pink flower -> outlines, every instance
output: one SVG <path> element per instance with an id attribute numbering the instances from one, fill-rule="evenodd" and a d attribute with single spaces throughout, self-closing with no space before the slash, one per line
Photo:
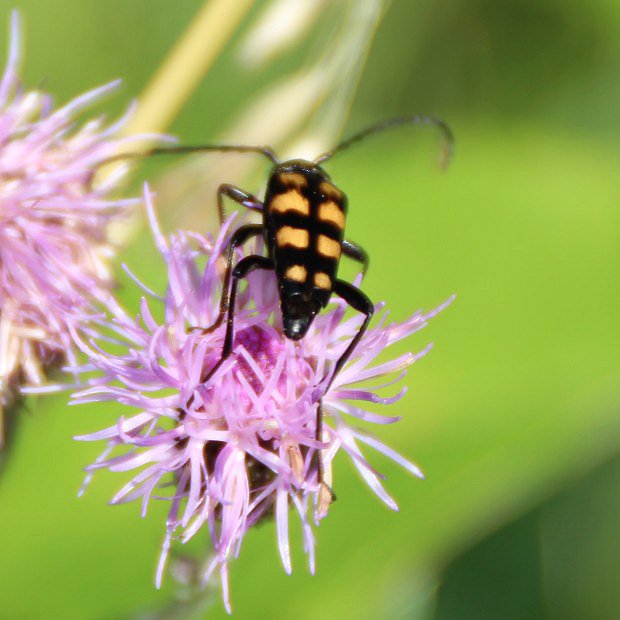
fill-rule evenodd
<path id="1" fill-rule="evenodd" d="M 322 400 L 325 417 L 323 444 L 315 441 L 316 386 L 355 335 L 363 317 L 345 318 L 345 303 L 335 298 L 298 343 L 283 337 L 274 273 L 258 271 L 250 274 L 236 306 L 234 353 L 205 385 L 200 378 L 220 359 L 225 325 L 210 333 L 191 328 L 210 326 L 216 319 L 221 290 L 222 256 L 233 220 L 229 220 L 214 241 L 194 233 L 179 233 L 166 240 L 160 232 L 147 194 L 146 200 L 158 248 L 168 269 L 168 287 L 164 298 L 147 291 L 152 301 L 142 298 L 140 313 L 134 318 L 117 307 L 103 327 L 114 332 L 119 341 L 111 348 L 104 340 L 81 344 L 91 361 L 80 371 L 94 373 L 86 388 L 74 395 L 74 403 L 117 402 L 124 413 L 113 426 L 76 439 L 107 441 L 107 448 L 88 471 L 104 468 L 118 472 L 134 471 L 133 476 L 112 499 L 113 504 L 141 499 L 143 516 L 153 495 L 171 502 L 166 533 L 156 579 L 159 587 L 168 551 L 175 537 L 185 543 L 203 528 L 208 528 L 214 551 L 204 568 L 203 583 L 219 568 L 226 610 L 230 611 L 228 588 L 228 563 L 239 553 L 243 537 L 252 526 L 274 511 L 279 551 L 286 573 L 292 571 L 289 549 L 289 510 L 292 506 L 303 524 L 304 548 L 309 557 L 310 571 L 314 571 L 314 524 L 327 513 L 329 503 L 320 497 L 315 452 L 322 449 L 326 481 L 332 485 L 332 461 L 339 450 L 345 451 L 372 491 L 393 511 L 398 506 L 383 487 L 379 475 L 368 462 L 361 448 L 372 448 L 397 462 L 414 476 L 423 477 L 418 467 L 372 436 L 354 427 L 358 420 L 387 425 L 399 420 L 365 411 L 364 402 L 390 404 L 404 396 L 405 388 L 388 398 L 376 393 L 402 379 L 408 367 L 430 349 L 378 363 L 376 357 L 391 345 L 421 329 L 443 306 L 427 314 L 418 312 L 402 323 L 389 323 L 385 311 L 365 336 Z M 162 304 L 164 320 L 153 318 L 163 314 L 150 308 Z M 355 387 L 360 381 L 373 387 Z"/>
<path id="2" fill-rule="evenodd" d="M 13 13 L 7 66 L 0 82 L 0 412 L 12 399 L 21 384 L 39 385 L 44 381 L 46 369 L 67 359 L 74 364 L 71 332 L 78 329 L 93 312 L 92 300 L 106 300 L 112 283 L 108 267 L 111 248 L 107 241 L 106 231 L 109 221 L 123 214 L 137 200 L 113 200 L 108 196 L 118 183 L 118 173 L 96 188 L 92 188 L 92 176 L 98 165 L 118 150 L 121 141 L 113 138 L 124 121 L 105 127 L 102 118 L 76 125 L 76 117 L 87 107 L 115 88 L 116 82 L 93 90 L 54 111 L 50 97 L 40 91 L 24 91 L 18 78 L 19 46 L 19 17 Z"/>

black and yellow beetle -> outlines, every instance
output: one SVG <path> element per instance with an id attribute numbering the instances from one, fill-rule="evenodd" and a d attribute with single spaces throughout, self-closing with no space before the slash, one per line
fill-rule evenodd
<path id="1" fill-rule="evenodd" d="M 284 335 L 293 341 L 303 338 L 315 317 L 328 303 L 333 292 L 366 317 L 357 334 L 331 370 L 329 381 L 323 386 L 326 391 L 363 336 L 373 313 L 373 305 L 365 294 L 352 284 L 337 278 L 338 265 L 342 254 L 362 263 L 364 273 L 368 265 L 368 255 L 362 248 L 344 238 L 347 209 L 347 197 L 332 181 L 320 165 L 337 153 L 370 135 L 406 123 L 433 125 L 441 130 L 447 147 L 442 163 L 447 163 L 453 146 L 453 136 L 448 126 L 437 118 L 425 116 L 404 116 L 390 119 L 368 127 L 312 161 L 297 159 L 280 162 L 272 150 L 267 147 L 224 145 L 185 146 L 155 149 L 147 155 L 160 155 L 212 151 L 260 153 L 273 162 L 264 201 L 233 185 L 223 183 L 218 190 L 218 208 L 220 223 L 224 222 L 224 197 L 229 198 L 242 206 L 262 214 L 262 223 L 245 225 L 234 231 L 228 243 L 224 281 L 219 314 L 214 324 L 204 330 L 211 332 L 227 320 L 227 328 L 221 359 L 202 377 L 206 383 L 232 352 L 235 304 L 238 282 L 256 269 L 274 270 L 277 278 Z M 233 268 L 234 250 L 255 236 L 263 236 L 268 256 L 247 255 Z"/>
<path id="2" fill-rule="evenodd" d="M 235 304 L 239 281 L 255 270 L 274 270 L 277 279 L 284 336 L 295 341 L 303 338 L 316 316 L 327 304 L 334 293 L 366 317 L 356 335 L 320 383 L 321 393 L 325 393 L 362 338 L 373 315 L 374 307 L 369 298 L 358 288 L 346 281 L 336 278 L 341 254 L 361 263 L 364 272 L 368 265 L 368 256 L 365 250 L 344 238 L 347 209 L 347 196 L 335 185 L 320 165 L 334 155 L 371 134 L 406 123 L 433 125 L 440 129 L 447 144 L 445 164 L 451 153 L 453 138 L 449 128 L 442 120 L 425 116 L 408 116 L 390 119 L 368 127 L 312 161 L 297 159 L 281 162 L 269 147 L 225 145 L 188 146 L 156 149 L 149 154 L 168 154 L 213 151 L 261 153 L 273 162 L 264 201 L 233 185 L 223 184 L 218 188 L 218 208 L 220 223 L 224 222 L 224 198 L 228 198 L 241 205 L 262 214 L 262 223 L 244 225 L 233 232 L 227 246 L 226 265 L 219 315 L 213 325 L 202 329 L 206 332 L 214 331 L 226 318 L 226 330 L 221 357 L 215 365 L 206 371 L 201 380 L 206 384 L 233 351 Z M 251 238 L 263 235 L 267 256 L 249 254 L 233 266 L 235 250 Z M 322 413 L 320 398 L 317 402 L 316 439 L 322 439 Z M 323 481 L 323 467 L 319 456 L 318 463 L 318 480 L 322 490 L 328 488 Z"/>

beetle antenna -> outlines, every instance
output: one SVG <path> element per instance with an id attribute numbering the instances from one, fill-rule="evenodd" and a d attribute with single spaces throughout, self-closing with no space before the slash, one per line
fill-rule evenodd
<path id="1" fill-rule="evenodd" d="M 331 158 L 336 154 L 363 140 L 369 136 L 404 124 L 431 125 L 439 129 L 442 135 L 443 141 L 443 145 L 440 158 L 440 163 L 442 168 L 446 168 L 451 159 L 454 148 L 454 139 L 453 134 L 449 126 L 443 120 L 430 116 L 404 116 L 392 118 L 379 122 L 364 129 L 339 144 L 331 150 L 324 153 L 314 160 L 317 165 Z"/>
<path id="2" fill-rule="evenodd" d="M 143 153 L 129 153 L 114 155 L 100 162 L 99 166 L 105 165 L 112 162 L 124 159 L 134 159 L 160 155 L 173 155 L 215 151 L 224 152 L 257 153 L 263 155 L 276 165 L 280 163 L 274 152 L 269 147 L 261 146 L 231 145 L 186 145 L 188 146 L 168 147 L 160 147 L 152 149 Z"/>

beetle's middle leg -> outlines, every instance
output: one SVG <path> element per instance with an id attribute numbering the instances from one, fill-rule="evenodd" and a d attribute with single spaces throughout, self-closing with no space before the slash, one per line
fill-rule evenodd
<path id="1" fill-rule="evenodd" d="M 257 255 L 251 255 L 244 258 L 237 264 L 232 273 L 232 283 L 227 304 L 227 309 L 228 313 L 226 330 L 222 352 L 220 359 L 208 372 L 201 377 L 201 382 L 206 383 L 222 365 L 232 352 L 233 347 L 234 329 L 234 315 L 236 296 L 238 287 L 238 283 L 241 278 L 245 278 L 248 274 L 257 269 L 274 269 L 273 261 L 265 257 Z"/>
<path id="2" fill-rule="evenodd" d="M 342 241 L 342 253 L 355 261 L 362 263 L 362 274 L 365 274 L 369 265 L 369 255 L 362 247 L 346 239 Z"/>
<path id="3" fill-rule="evenodd" d="M 262 226 L 258 224 L 249 224 L 241 227 L 233 233 L 226 250 L 226 265 L 218 315 L 214 323 L 210 326 L 206 328 L 193 328 L 200 329 L 205 333 L 210 333 L 219 327 L 222 323 L 229 307 L 230 297 L 230 282 L 235 251 L 239 247 L 252 237 L 262 234 L 263 230 Z"/>

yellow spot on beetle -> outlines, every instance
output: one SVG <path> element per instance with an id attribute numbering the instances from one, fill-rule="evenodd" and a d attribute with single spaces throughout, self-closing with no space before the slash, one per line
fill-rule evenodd
<path id="1" fill-rule="evenodd" d="M 292 172 L 290 173 L 282 173 L 279 175 L 279 179 L 284 185 L 288 186 L 292 186 L 298 188 L 307 187 L 307 180 L 303 174 L 297 173 Z"/>
<path id="2" fill-rule="evenodd" d="M 318 272 L 314 274 L 314 282 L 315 286 L 319 287 L 319 288 L 328 290 L 331 289 L 332 284 L 331 279 L 326 273 L 322 272 Z"/>
<path id="3" fill-rule="evenodd" d="M 330 238 L 325 235 L 319 235 L 317 239 L 317 251 L 322 255 L 329 258 L 338 259 L 340 256 L 341 250 L 341 246 L 339 242 Z"/>
<path id="4" fill-rule="evenodd" d="M 280 247 L 288 245 L 301 249 L 309 247 L 309 234 L 307 230 L 288 226 L 283 226 L 277 231 L 276 236 L 277 245 Z"/>
<path id="5" fill-rule="evenodd" d="M 328 200 L 332 200 L 337 202 L 342 201 L 343 197 L 343 193 L 337 188 L 332 184 L 326 181 L 320 182 L 319 188 L 320 192 L 324 194 Z"/>
<path id="6" fill-rule="evenodd" d="M 305 267 L 301 265 L 294 265 L 289 267 L 288 267 L 285 273 L 285 278 L 291 280 L 302 283 L 306 281 L 307 277 L 307 271 Z"/>
<path id="7" fill-rule="evenodd" d="M 319 220 L 329 222 L 335 225 L 340 229 L 344 229 L 345 223 L 345 216 L 335 201 L 328 201 L 319 205 L 318 214 Z"/>
<path id="8" fill-rule="evenodd" d="M 273 212 L 283 213 L 289 211 L 293 211 L 301 214 L 307 217 L 310 213 L 310 206 L 309 201 L 296 190 L 292 189 L 284 193 L 276 195 L 269 206 L 270 211 Z"/>

